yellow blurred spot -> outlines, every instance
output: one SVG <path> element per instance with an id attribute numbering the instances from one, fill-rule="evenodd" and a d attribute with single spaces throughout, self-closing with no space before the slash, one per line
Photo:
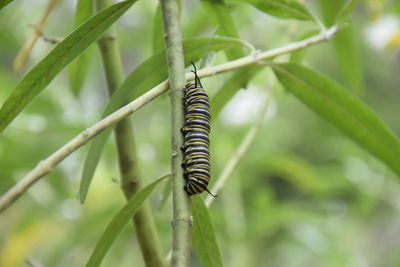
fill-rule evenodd
<path id="1" fill-rule="evenodd" d="M 43 220 L 29 225 L 16 233 L 11 234 L 8 238 L 4 243 L 0 251 L 0 266 L 6 266 L 10 267 L 15 266 L 21 266 L 27 257 L 31 256 L 34 251 L 44 243 L 50 240 L 57 240 L 57 238 L 61 233 L 59 225 L 58 225 L 53 221 L 48 220 L 44 221 Z"/>
<path id="2" fill-rule="evenodd" d="M 390 50 L 394 50 L 400 48 L 400 31 L 399 31 L 390 38 L 385 47 L 385 49 Z"/>

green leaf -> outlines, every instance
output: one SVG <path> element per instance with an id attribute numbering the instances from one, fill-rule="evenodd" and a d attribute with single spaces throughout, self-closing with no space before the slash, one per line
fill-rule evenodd
<path id="1" fill-rule="evenodd" d="M 210 26 L 208 23 L 204 23 L 204 19 L 207 15 L 207 14 L 204 9 L 202 9 L 192 13 L 190 15 L 190 20 L 183 24 L 182 26 L 182 30 L 183 38 L 185 39 L 197 37 L 203 35 L 205 31 L 209 30 Z M 216 29 L 212 29 L 209 35 L 210 37 L 215 35 L 214 33 Z"/>
<path id="2" fill-rule="evenodd" d="M 68 70 L 69 72 L 69 85 L 74 95 L 79 95 L 80 92 L 84 84 L 87 75 L 91 60 L 93 51 L 91 46 L 89 47 L 87 51 L 86 51 L 71 63 Z"/>
<path id="3" fill-rule="evenodd" d="M 225 4 L 223 0 L 203 0 L 202 2 L 205 9 L 207 13 L 211 18 L 214 23 L 214 25 L 218 27 L 216 32 L 220 35 L 229 37 L 240 38 L 237 30 L 233 19 L 231 15 L 231 8 Z M 225 52 L 229 60 L 232 60 L 244 56 L 245 54 L 242 47 L 236 47 L 226 50 Z"/>
<path id="4" fill-rule="evenodd" d="M 218 245 L 216 239 L 213 227 L 210 216 L 208 210 L 203 201 L 200 195 L 193 195 L 191 199 L 193 218 L 193 225 L 192 232 L 194 248 L 202 266 L 213 267 L 223 266 L 222 259 Z"/>
<path id="5" fill-rule="evenodd" d="M 215 119 L 228 101 L 242 88 L 246 87 L 248 80 L 254 75 L 248 70 L 252 67 L 243 69 L 234 72 L 231 77 L 221 88 L 217 94 L 211 101 L 212 109 L 212 118 Z M 239 38 L 239 34 L 233 20 L 231 13 L 231 8 L 222 0 L 203 0 L 202 2 L 207 14 L 210 14 L 212 19 L 217 27 L 218 34 L 231 37 Z M 232 60 L 244 56 L 245 54 L 242 48 L 233 48 L 235 49 L 224 50 L 229 60 Z"/>
<path id="6" fill-rule="evenodd" d="M 318 2 L 320 5 L 322 13 L 322 17 L 325 25 L 329 27 L 333 26 L 336 22 L 336 19 L 340 11 L 345 5 L 345 1 L 343 0 L 338 0 L 334 1 L 328 0 L 321 0 Z"/>
<path id="7" fill-rule="evenodd" d="M 156 10 L 153 19 L 152 43 L 153 53 L 155 53 L 159 51 L 164 48 L 164 31 L 163 24 L 164 26 L 161 7 L 159 1 L 155 9 Z M 181 13 L 182 7 L 181 0 L 178 0 L 178 5 L 179 13 Z"/>
<path id="8" fill-rule="evenodd" d="M 264 67 L 262 66 L 250 66 L 241 69 L 237 71 L 226 81 L 218 92 L 210 101 L 211 105 L 212 119 L 214 120 L 220 113 L 223 108 L 228 102 L 238 91 L 246 86 L 249 80 L 259 71 Z"/>
<path id="9" fill-rule="evenodd" d="M 86 22 L 68 36 L 61 42 L 42 60 L 27 74 L 12 92 L 3 105 L 0 110 L 0 132 L 4 130 L 13 119 L 44 89 L 59 72 L 81 53 L 92 43 L 132 5 L 137 0 L 127 0 L 113 5 L 101 11 Z"/>
<path id="10" fill-rule="evenodd" d="M 337 24 L 343 24 L 352 14 L 354 10 L 360 2 L 360 0 L 350 0 L 346 2 L 346 3 L 339 12 L 336 20 Z"/>
<path id="11" fill-rule="evenodd" d="M 165 184 L 163 189 L 158 200 L 157 206 L 157 210 L 162 210 L 165 206 L 167 202 L 167 201 L 172 193 L 172 179 L 169 179 Z M 171 175 L 170 173 L 169 175 Z"/>
<path id="12" fill-rule="evenodd" d="M 163 48 L 164 46 L 164 41 L 163 34 L 164 36 L 163 22 L 162 13 L 160 5 L 158 1 L 155 11 L 156 9 L 155 14 L 153 20 L 152 44 L 153 48 L 153 53 L 157 52 Z"/>
<path id="13" fill-rule="evenodd" d="M 364 91 L 364 77 L 363 77 L 361 60 L 360 49 L 356 42 L 356 33 L 353 27 L 347 27 L 338 33 L 333 40 L 333 44 L 335 48 L 337 56 L 340 66 L 340 68 L 348 84 L 354 92 L 361 95 Z"/>
<path id="14" fill-rule="evenodd" d="M 74 25 L 77 26 L 81 25 L 82 23 L 92 16 L 94 12 L 94 8 L 93 1 L 91 0 L 78 0 L 76 8 L 75 21 Z"/>
<path id="15" fill-rule="evenodd" d="M 306 48 L 293 52 L 290 56 L 290 62 L 295 63 L 301 63 L 304 59 L 307 53 L 308 49 Z M 295 41 L 300 41 L 306 39 L 315 35 L 319 33 L 320 32 L 319 29 L 312 29 L 304 34 L 297 40 Z"/>
<path id="16" fill-rule="evenodd" d="M 400 176 L 400 143 L 399 139 L 378 116 L 378 115 L 359 99 L 346 90 L 328 77 L 300 65 L 290 63 L 273 65 L 272 67 L 276 75 L 285 88 L 291 92 L 319 115 L 335 126 L 383 162 Z"/>
<path id="17" fill-rule="evenodd" d="M 212 118 L 215 119 L 228 101 L 242 88 L 246 87 L 248 80 L 254 75 L 250 73 L 249 68 L 245 68 L 234 72 L 231 77 L 221 88 L 215 97 L 211 100 L 212 110 Z M 218 34 L 226 36 L 238 38 L 239 34 L 233 20 L 231 13 L 231 8 L 222 0 L 211 1 L 209 0 L 203 0 L 202 2 L 207 14 L 210 14 L 212 19 L 218 30 Z M 232 60 L 244 56 L 245 54 L 242 48 L 236 48 L 228 50 L 224 50 L 229 60 Z"/>
<path id="18" fill-rule="evenodd" d="M 291 0 L 228 0 L 231 1 L 235 1 L 247 3 L 264 12 L 268 14 L 276 17 L 283 18 L 303 20 L 313 20 L 313 17 L 304 5 L 297 1 Z"/>
<path id="19" fill-rule="evenodd" d="M 104 257 L 118 236 L 136 213 L 141 207 L 145 200 L 147 199 L 154 189 L 161 181 L 170 176 L 171 175 L 165 175 L 154 182 L 150 184 L 135 194 L 126 204 L 114 217 L 108 225 L 99 240 L 89 260 L 86 265 L 91 267 L 100 265 Z"/>
<path id="20" fill-rule="evenodd" d="M 364 79 L 362 69 L 360 51 L 356 41 L 357 32 L 353 27 L 349 26 L 338 32 L 332 42 L 334 46 L 338 61 L 340 65 L 340 70 L 351 89 L 359 94 L 364 93 Z M 329 0 L 322 0 L 320 3 L 322 9 L 323 19 L 328 26 L 335 24 L 338 17 L 344 16 L 342 12 L 348 13 L 349 11 L 346 4 L 342 0 L 338 0 L 338 2 Z M 352 6 L 350 2 L 350 8 Z"/>
<path id="21" fill-rule="evenodd" d="M 165 50 L 162 50 L 151 57 L 140 65 L 130 73 L 122 85 L 112 96 L 103 113 L 103 117 L 108 115 L 116 110 L 123 105 L 135 99 L 167 78 L 167 69 L 165 54 Z M 191 61 L 198 61 L 207 51 L 217 51 L 234 46 L 242 46 L 243 44 L 240 40 L 232 38 L 222 37 L 216 37 L 211 40 L 208 38 L 199 38 L 189 39 L 183 42 L 185 57 L 185 65 L 189 65 Z M 97 136 L 93 141 L 89 150 L 84 166 L 78 196 L 82 203 L 85 201 L 88 190 L 103 149 L 112 130 L 111 127 Z"/>
<path id="22" fill-rule="evenodd" d="M 82 54 L 71 63 L 69 67 L 69 84 L 72 91 L 75 95 L 78 95 L 84 83 L 86 77 L 88 69 L 91 59 L 92 50 L 90 48 Z M 78 0 L 76 8 L 75 21 L 75 26 L 79 26 L 81 24 L 86 20 L 93 15 L 94 9 L 92 0 Z"/>
<path id="23" fill-rule="evenodd" d="M 0 0 L 0 9 L 1 9 L 7 5 L 14 0 Z"/>

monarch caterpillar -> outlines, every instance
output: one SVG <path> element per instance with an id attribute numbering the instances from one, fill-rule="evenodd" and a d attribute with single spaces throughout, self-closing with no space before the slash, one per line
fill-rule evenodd
<path id="1" fill-rule="evenodd" d="M 185 119 L 184 126 L 181 130 L 184 136 L 184 142 L 182 148 L 184 155 L 182 166 L 184 170 L 184 176 L 187 182 L 184 188 L 186 192 L 190 195 L 201 193 L 206 190 L 210 195 L 214 196 L 207 188 L 210 178 L 210 161 L 209 146 L 210 120 L 211 118 L 209 100 L 207 95 L 201 84 L 196 68 L 193 62 L 192 63 L 194 68 L 195 80 L 195 84 L 189 83 L 185 85 L 183 103 L 185 111 Z"/>

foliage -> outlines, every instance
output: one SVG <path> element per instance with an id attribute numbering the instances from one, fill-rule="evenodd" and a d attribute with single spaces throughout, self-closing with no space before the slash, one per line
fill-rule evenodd
<path id="1" fill-rule="evenodd" d="M 257 57 L 259 52 L 304 40 L 334 25 L 341 27 L 339 33 L 325 44 L 309 45 L 268 61 L 261 60 L 252 65 L 233 67 L 233 71 L 202 78 L 202 83 L 210 97 L 212 116 L 211 145 L 212 176 L 210 190 L 257 118 L 257 110 L 266 91 L 273 91 L 264 123 L 246 154 L 240 160 L 210 208 L 205 207 L 201 196 L 192 197 L 193 231 L 193 266 L 326 266 L 398 266 L 400 242 L 396 237 L 399 220 L 400 131 L 398 100 L 400 96 L 398 68 L 399 32 L 389 32 L 387 37 L 378 36 L 379 26 L 388 29 L 400 15 L 398 1 L 321 0 L 317 1 L 276 0 L 263 1 L 253 0 L 193 1 L 181 2 L 181 26 L 183 34 L 186 66 L 193 60 L 199 68 L 225 67 L 242 57 Z M 0 83 L 3 87 L 0 91 L 0 144 L 1 196 L 38 163 L 85 129 L 129 102 L 146 93 L 168 77 L 163 38 L 162 13 L 156 1 L 122 1 L 93 14 L 92 1 L 80 1 L 76 12 L 69 1 L 60 1 L 43 29 L 43 37 L 36 42 L 23 73 L 13 73 L 13 59 L 33 31 L 25 26 L 39 20 L 47 1 L 3 0 L 0 4 Z M 166 255 L 171 246 L 171 182 L 164 189 L 155 182 L 134 195 L 129 203 L 125 203 L 120 187 L 114 140 L 109 139 L 112 127 L 93 140 L 90 145 L 76 151 L 35 185 L 1 215 L 4 219 L 0 221 L 0 266 L 24 266 L 25 259 L 48 266 L 82 266 L 87 262 L 112 266 L 144 266 L 133 230 L 125 226 L 144 200 L 149 201 L 156 220 L 157 231 Z M 162 95 L 133 114 L 139 167 L 144 178 L 157 177 L 170 172 L 170 109 L 168 96 Z M 107 101 L 99 52 L 94 47 L 96 42 L 103 34 L 112 25 L 116 25 L 126 79 L 114 95 Z M 46 37 L 55 36 L 63 40 L 56 45 L 46 42 Z"/>

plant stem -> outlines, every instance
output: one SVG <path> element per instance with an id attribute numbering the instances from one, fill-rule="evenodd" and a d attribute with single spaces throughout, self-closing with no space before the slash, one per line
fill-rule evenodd
<path id="1" fill-rule="evenodd" d="M 15 60 L 14 59 L 14 64 L 13 69 L 17 72 L 21 70 L 25 64 L 28 57 L 31 51 L 38 39 L 42 34 L 42 30 L 49 16 L 53 10 L 57 3 L 57 0 L 49 0 L 47 6 L 43 15 L 42 16 L 34 29 L 33 35 L 30 38 L 25 44 L 18 54 Z"/>
<path id="2" fill-rule="evenodd" d="M 94 125 L 86 129 L 44 160 L 40 161 L 33 169 L 16 184 L 5 193 L 0 199 L 0 213 L 10 206 L 36 182 L 52 171 L 53 167 L 57 165 L 68 156 L 84 145 L 97 135 L 108 128 L 113 126 L 120 121 L 153 100 L 160 95 L 168 90 L 168 81 L 164 81 L 152 89 L 101 120 Z M 248 56 L 232 61 L 212 67 L 200 70 L 197 73 L 200 78 L 214 75 L 218 73 L 226 72 L 253 64 L 261 63 L 261 61 L 270 58 L 303 49 L 315 44 L 325 41 L 329 41 L 337 31 L 337 27 L 334 26 L 326 31 L 300 42 L 291 43 L 285 46 L 260 53 Z M 186 81 L 190 81 L 194 80 L 194 73 L 186 73 Z"/>
<path id="3" fill-rule="evenodd" d="M 189 197 L 183 189 L 184 185 L 183 172 L 181 165 L 183 158 L 180 148 L 183 142 L 183 138 L 180 130 L 184 122 L 184 112 L 182 103 L 183 95 L 183 88 L 186 82 L 184 71 L 184 61 L 181 32 L 179 25 L 179 17 L 178 4 L 176 0 L 160 0 L 163 15 L 165 44 L 167 56 L 171 104 L 171 119 L 172 127 L 171 132 L 172 136 L 171 149 L 171 163 L 173 204 L 173 235 L 172 258 L 172 266 L 188 266 L 190 253 L 191 241 L 191 214 Z"/>
<path id="4" fill-rule="evenodd" d="M 133 125 L 130 118 L 126 118 L 118 123 L 115 129 L 115 135 L 117 146 L 119 166 L 121 178 L 121 186 L 127 201 L 138 191 L 142 188 L 144 183 L 143 179 L 140 175 L 133 130 Z M 134 215 L 133 220 L 134 225 L 144 261 L 147 267 L 162 267 L 166 265 L 161 246 L 156 230 L 153 217 L 148 203 L 144 202 L 140 210 Z M 98 42 L 101 54 L 109 93 L 111 96 L 122 83 L 125 78 L 118 45 L 115 41 L 116 32 L 112 26 Z M 112 4 L 111 0 L 97 0 L 97 10 L 102 9 Z"/>

